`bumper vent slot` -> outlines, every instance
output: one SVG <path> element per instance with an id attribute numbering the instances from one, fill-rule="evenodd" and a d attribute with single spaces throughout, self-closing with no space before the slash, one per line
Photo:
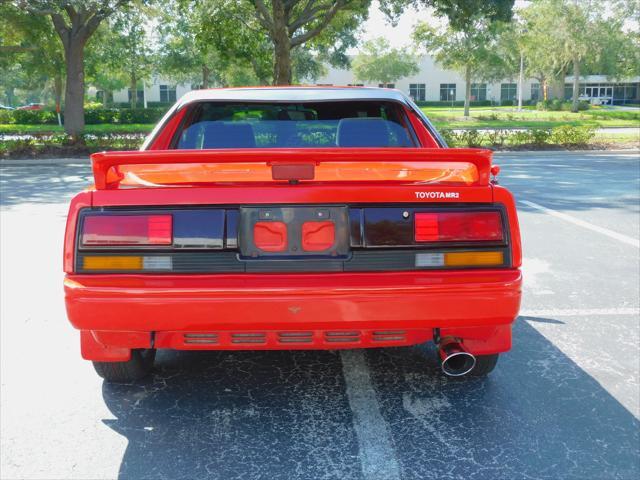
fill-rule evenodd
<path id="1" fill-rule="evenodd" d="M 328 343 L 344 343 L 359 342 L 362 334 L 358 331 L 330 331 L 325 333 L 325 341 Z"/>
<path id="2" fill-rule="evenodd" d="M 215 344 L 219 343 L 219 338 L 217 333 L 188 333 L 183 335 L 184 343 L 187 344 Z"/>
<path id="3" fill-rule="evenodd" d="M 395 330 L 393 331 L 374 331 L 372 337 L 374 342 L 379 341 L 377 342 L 384 341 L 406 341 L 406 331 Z"/>
<path id="4" fill-rule="evenodd" d="M 231 336 L 231 343 L 236 344 L 264 344 L 266 341 L 266 334 L 261 332 L 257 333 L 233 333 Z"/>
<path id="5" fill-rule="evenodd" d="M 281 343 L 291 344 L 304 343 L 313 343 L 313 332 L 282 332 L 278 333 L 278 342 Z"/>

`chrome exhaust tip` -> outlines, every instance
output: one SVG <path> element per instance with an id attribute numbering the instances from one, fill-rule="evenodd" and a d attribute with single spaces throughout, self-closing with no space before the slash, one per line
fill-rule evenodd
<path id="1" fill-rule="evenodd" d="M 441 367 L 444 374 L 448 376 L 455 377 L 463 376 L 472 371 L 475 366 L 476 362 L 475 356 L 465 350 L 463 346 L 459 342 L 452 340 L 447 341 L 443 340 L 440 344 L 438 350 L 441 361 Z"/>

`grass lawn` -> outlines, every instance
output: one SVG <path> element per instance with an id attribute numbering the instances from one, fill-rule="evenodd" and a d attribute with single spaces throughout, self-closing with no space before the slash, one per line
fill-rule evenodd
<path id="1" fill-rule="evenodd" d="M 515 107 L 471 107 L 471 117 L 467 119 L 463 116 L 463 108 L 437 107 L 422 107 L 423 111 L 436 127 L 442 128 L 551 128 L 562 125 L 569 125 L 576 126 L 587 125 L 597 127 L 640 127 L 640 112 L 594 108 L 590 110 L 576 113 L 561 111 L 538 111 L 530 107 L 523 107 L 523 112 L 518 112 Z"/>
<path id="2" fill-rule="evenodd" d="M 151 131 L 155 125 L 153 124 L 98 124 L 94 125 L 85 125 L 85 133 L 89 134 L 122 133 L 147 133 Z M 64 128 L 56 125 L 28 125 L 0 124 L 0 135 L 5 134 L 30 134 L 41 133 L 45 134 L 56 133 L 64 133 Z"/>

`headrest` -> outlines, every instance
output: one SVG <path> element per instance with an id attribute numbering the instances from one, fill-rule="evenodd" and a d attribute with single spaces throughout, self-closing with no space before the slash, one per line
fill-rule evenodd
<path id="1" fill-rule="evenodd" d="M 205 124 L 203 131 L 203 142 L 202 149 L 233 148 L 256 148 L 255 138 L 252 126 L 249 123 L 213 121 Z"/>
<path id="2" fill-rule="evenodd" d="M 336 142 L 337 146 L 342 147 L 389 147 L 390 137 L 387 121 L 381 118 L 346 118 L 340 120 L 337 127 Z"/>

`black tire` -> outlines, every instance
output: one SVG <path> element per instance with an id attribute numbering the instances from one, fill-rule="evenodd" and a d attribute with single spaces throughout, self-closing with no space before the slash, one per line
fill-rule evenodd
<path id="1" fill-rule="evenodd" d="M 476 362 L 474 367 L 468 374 L 468 376 L 479 377 L 483 377 L 487 375 L 494 370 L 499 358 L 499 354 L 493 354 L 491 355 L 482 355 L 476 356 Z"/>
<path id="2" fill-rule="evenodd" d="M 97 374 L 108 382 L 119 383 L 128 383 L 142 378 L 148 375 L 152 371 L 156 353 L 156 349 L 137 349 L 131 351 L 131 357 L 129 361 L 123 362 L 104 362 L 94 361 L 93 364 Z"/>

